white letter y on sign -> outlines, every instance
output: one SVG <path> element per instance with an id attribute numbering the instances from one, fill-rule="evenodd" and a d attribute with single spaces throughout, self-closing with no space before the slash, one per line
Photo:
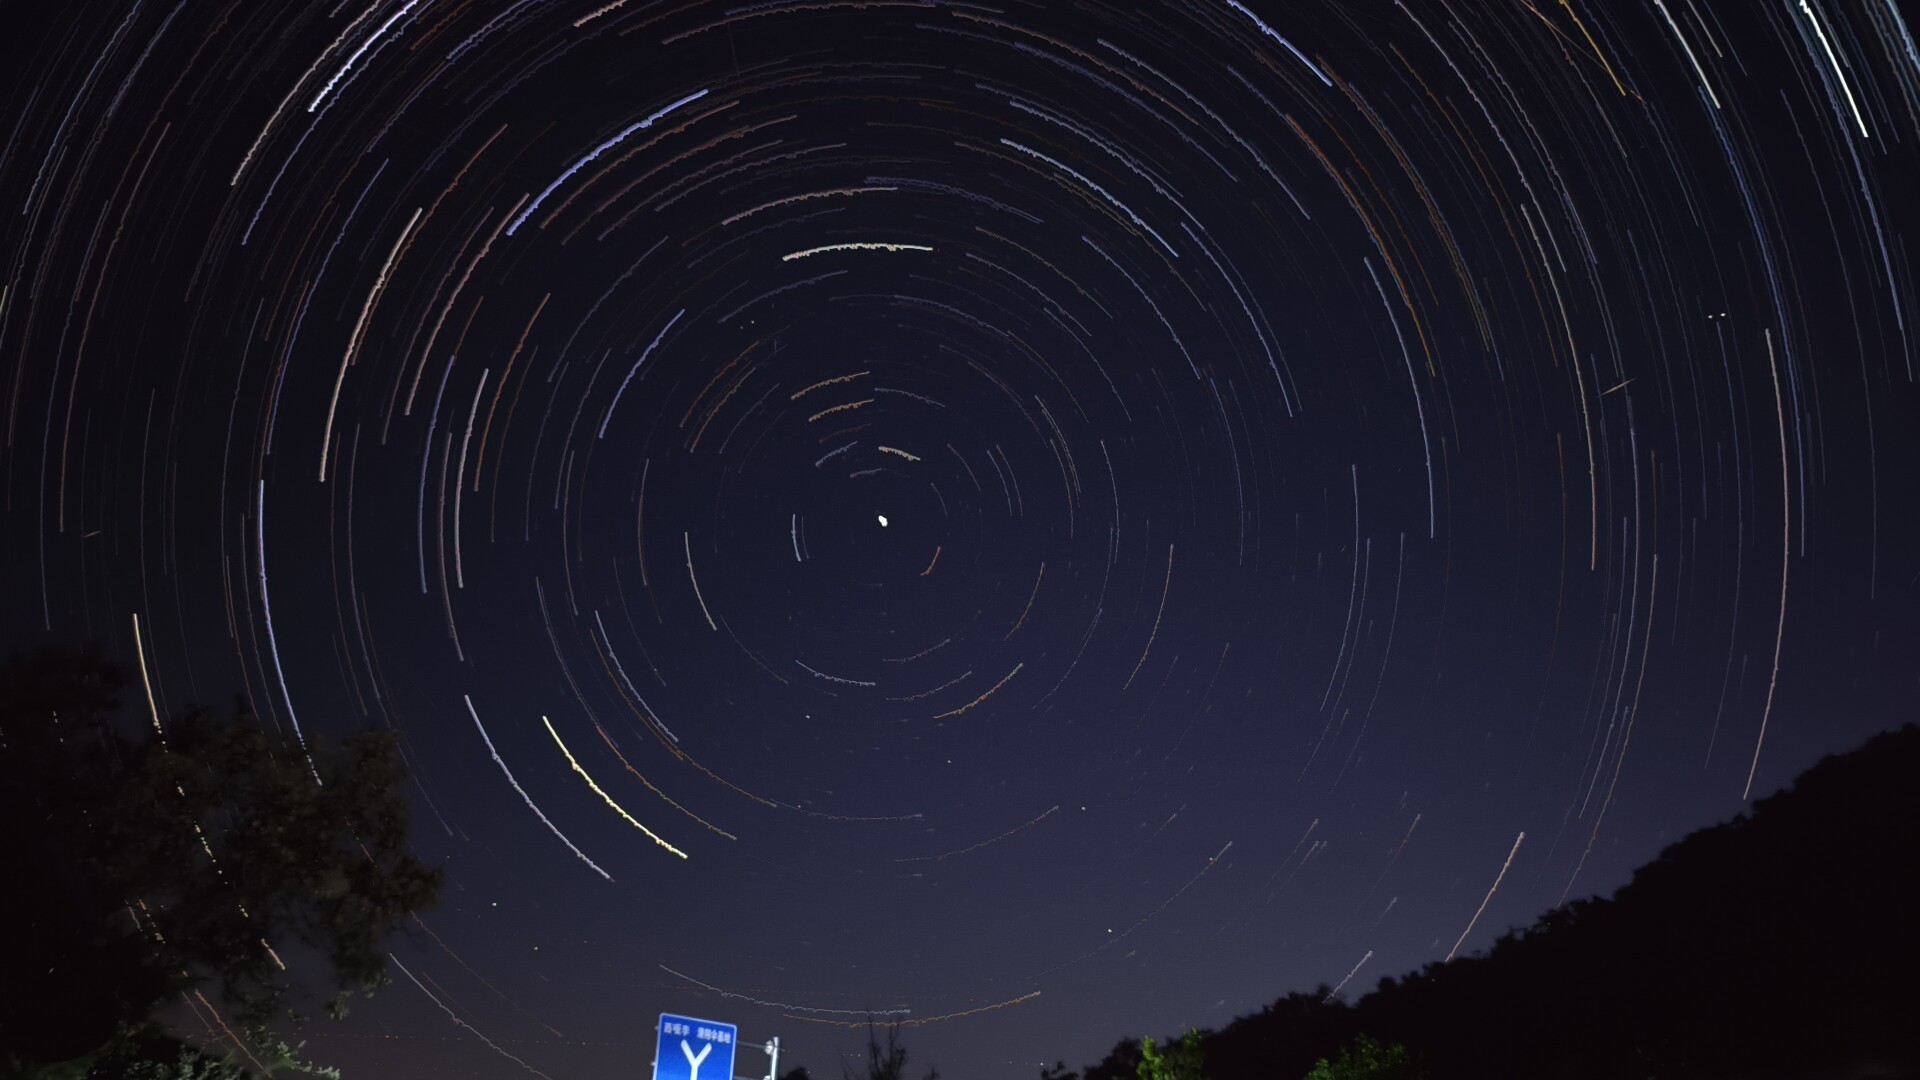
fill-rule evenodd
<path id="1" fill-rule="evenodd" d="M 712 1048 L 712 1043 L 703 1044 L 697 1056 L 693 1051 L 689 1043 L 684 1038 L 681 1042 L 683 1053 L 690 1065 L 689 1080 L 698 1080 L 698 1071 L 700 1065 L 708 1055 Z"/>

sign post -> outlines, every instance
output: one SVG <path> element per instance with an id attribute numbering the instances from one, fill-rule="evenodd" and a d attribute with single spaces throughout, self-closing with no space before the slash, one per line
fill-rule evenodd
<path id="1" fill-rule="evenodd" d="M 732 1080 L 738 1029 L 735 1025 L 665 1013 L 659 1019 L 653 1076 L 654 1080 Z"/>

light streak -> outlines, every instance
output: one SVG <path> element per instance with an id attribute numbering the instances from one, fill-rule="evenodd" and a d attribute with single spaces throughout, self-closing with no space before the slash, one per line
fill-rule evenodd
<path id="1" fill-rule="evenodd" d="M 533 801 L 519 784 L 498 752 L 480 721 L 469 696 L 463 694 L 463 699 L 493 759 L 499 766 L 511 785 L 536 815 L 578 858 L 610 883 L 613 877 L 595 863 L 569 839 L 563 834 Z"/>
<path id="2" fill-rule="evenodd" d="M 1237 0 L 1227 0 L 1229 6 L 1246 16 L 1265 34 L 1282 44 L 1319 78 L 1325 86 L 1331 88 L 1333 84 L 1326 74 L 1311 61 L 1294 45 L 1275 31 L 1266 23 Z"/>
<path id="3" fill-rule="evenodd" d="M 1360 532 L 1360 494 L 1357 475 L 1357 464 L 1350 464 L 1353 488 L 1354 536 L 1352 551 L 1352 575 L 1347 613 L 1335 666 L 1330 675 L 1320 708 L 1324 710 L 1332 696 L 1335 683 L 1346 654 L 1354 617 L 1356 597 L 1362 595 L 1360 590 L 1362 555 L 1362 546 Z M 1357 639 L 1353 645 L 1357 654 L 1358 646 Z M 1370 564 L 1370 540 L 1367 549 Z"/>
<path id="4" fill-rule="evenodd" d="M 1014 625 L 1003 638 L 1003 641 L 1011 638 L 1023 625 L 1031 611 L 1040 589 L 1041 584 L 1044 578 L 1045 562 L 1040 563 L 1034 587 L 1026 606 L 1021 615 Z"/>
<path id="5" fill-rule="evenodd" d="M 887 700 L 898 702 L 921 700 L 931 697 L 955 686 L 969 678 L 973 675 L 973 670 L 969 669 L 955 678 L 932 689 L 914 694 L 904 696 L 887 698 Z"/>
<path id="6" fill-rule="evenodd" d="M 730 226 L 744 219 L 767 210 L 773 209 L 801 201 L 843 195 L 892 192 L 898 189 L 887 186 L 865 186 L 808 192 L 780 198 L 754 207 L 723 219 L 720 224 L 724 226 Z"/>
<path id="7" fill-rule="evenodd" d="M 903 1027 L 918 1026 L 975 1015 L 1019 1004 L 1040 996 L 1041 992 L 1037 990 L 1020 996 L 980 1007 L 930 1017 L 916 1018 L 881 1023 L 874 1026 L 889 1027 Z M 871 1020 L 840 1021 L 785 1014 L 788 1019 L 840 1027 L 857 1028 L 870 1026 Z"/>
<path id="8" fill-rule="evenodd" d="M 815 390 L 848 382 L 869 375 L 871 371 L 861 371 L 819 381 L 791 394 L 789 400 L 794 401 Z"/>
<path id="9" fill-rule="evenodd" d="M 517 230 L 557 188 L 581 168 L 595 159 L 603 152 L 620 142 L 636 131 L 646 128 L 676 109 L 704 97 L 709 93 L 709 89 L 702 89 L 670 104 L 626 128 L 594 149 L 566 170 L 525 207 L 505 230 L 508 236 L 513 236 Z"/>
<path id="10" fill-rule="evenodd" d="M 1775 695 L 1784 636 L 1791 546 L 1791 509 L 1785 421 L 1777 367 L 1768 330 L 1765 334 L 1779 425 L 1782 474 L 1783 518 L 1783 542 L 1780 605 L 1775 648 L 1768 692 L 1754 753 L 1742 799 L 1749 799 Z"/>
<path id="11" fill-rule="evenodd" d="M 543 714 L 542 719 L 549 733 L 575 772 L 582 777 L 590 788 L 627 821 L 668 851 L 684 859 L 688 858 L 686 853 L 675 847 L 638 821 L 607 794 L 582 767 L 561 739 L 549 718 Z"/>
<path id="12" fill-rule="evenodd" d="M 1423 403 L 1409 353 L 1391 306 L 1384 292 L 1384 288 L 1372 266 L 1369 258 L 1363 257 L 1363 261 L 1376 288 L 1395 334 L 1407 372 L 1421 431 L 1429 497 L 1429 539 L 1437 537 L 1437 497 L 1433 473 L 1431 444 L 1429 438 Z M 1594 548 L 1597 553 L 1597 539 Z"/>
<path id="13" fill-rule="evenodd" d="M 402 963 L 392 953 L 388 953 L 389 959 L 397 967 L 439 1007 L 444 1011 L 455 1024 L 469 1031 L 497 1053 L 515 1062 L 544 1080 L 554 1080 L 551 1076 L 535 1068 L 522 1059 L 501 1047 L 462 1019 L 435 995 Z"/>
<path id="14" fill-rule="evenodd" d="M 1800 0 L 1799 6 L 1811 23 L 1848 103 L 1863 138 L 1871 137 L 1857 104 L 1854 94 L 1822 25 L 1807 0 Z"/>
<path id="15" fill-rule="evenodd" d="M 877 242 L 845 242 L 796 251 L 782 256 L 781 261 L 788 262 L 818 254 L 840 251 L 875 251 L 898 252 L 907 251 L 934 252 L 934 248 L 930 246 L 905 243 Z"/>
<path id="16" fill-rule="evenodd" d="M 661 970 L 694 985 L 722 996 L 760 1005 L 800 1012 L 829 1013 L 866 1017 L 871 1016 L 905 1015 L 912 1011 L 905 1006 L 879 1009 L 841 1009 L 803 1006 L 761 999 L 703 982 L 663 964 L 656 964 Z"/>
<path id="17" fill-rule="evenodd" d="M 465 486 L 464 481 L 467 457 L 479 405 L 490 376 L 490 369 L 483 369 L 470 408 L 469 418 L 462 438 L 459 462 L 454 479 L 453 546 L 455 561 L 455 580 L 457 588 L 464 589 L 463 550 L 461 541 L 463 516 L 461 508 Z"/>
<path id="18" fill-rule="evenodd" d="M 606 730 L 595 721 L 596 729 L 620 763 L 652 792 L 669 805 L 709 830 L 729 840 L 738 840 L 737 836 L 703 819 L 668 796 L 642 774 L 627 760 Z M 676 747 L 670 747 L 696 768 L 700 767 Z M 653 716 L 654 723 L 658 724 L 658 718 Z"/>
<path id="19" fill-rule="evenodd" d="M 403 18 L 419 4 L 420 0 L 409 0 L 406 4 L 371 34 L 324 85 L 309 104 L 306 111 L 311 114 L 332 92 L 340 81 L 381 37 L 397 22 Z"/>
<path id="20" fill-rule="evenodd" d="M 1635 695 L 1622 736 L 1612 777 L 1600 810 L 1596 816 L 1587 844 L 1558 903 L 1564 903 L 1594 846 L 1603 821 L 1614 797 L 1634 728 L 1641 697 L 1654 619 L 1654 600 L 1657 593 L 1659 562 L 1659 555 L 1656 551 L 1652 556 L 1651 577 L 1646 631 L 1643 638 L 1641 662 Z M 1599 777 L 1596 768 L 1595 783 Z"/>
<path id="21" fill-rule="evenodd" d="M 819 468 L 826 462 L 854 448 L 859 443 L 855 440 L 829 452 L 813 462 L 813 468 Z"/>
<path id="22" fill-rule="evenodd" d="M 667 323 L 643 352 L 617 390 L 608 406 L 598 433 L 597 438 L 604 439 L 613 412 L 634 376 L 666 335 L 685 313 L 685 309 L 680 309 Z"/>
<path id="23" fill-rule="evenodd" d="M 1109 936 L 1103 943 L 1075 958 L 1030 976 L 1036 978 L 1081 962 L 1111 947 L 1128 937 L 1175 902 L 1219 862 L 1233 845 L 1233 841 L 1228 841 L 1198 872 L 1157 907 L 1142 917 L 1120 934 Z"/>
<path id="24" fill-rule="evenodd" d="M 943 861 L 949 858 L 970 853 L 1000 841 L 1037 824 L 1059 810 L 1060 806 L 1056 804 L 1035 817 L 998 835 L 963 848 L 936 855 L 895 858 L 893 862 L 902 863 L 933 861 Z"/>
<path id="25" fill-rule="evenodd" d="M 1129 688 L 1143 666 L 1147 659 L 1160 627 L 1169 590 L 1173 563 L 1174 545 L 1170 543 L 1166 576 L 1163 586 L 1163 593 L 1150 636 L 1141 656 L 1127 682 L 1123 685 L 1123 689 Z"/>
<path id="26" fill-rule="evenodd" d="M 136 647 L 144 689 L 154 728 L 164 741 L 165 733 L 157 709 L 145 654 L 138 613 L 133 613 L 132 618 Z"/>
<path id="27" fill-rule="evenodd" d="M 718 628 L 702 596 L 694 571 L 690 549 L 690 535 L 683 531 L 683 545 L 690 582 L 697 600 L 706 619 L 711 629 L 717 632 Z"/>
<path id="28" fill-rule="evenodd" d="M 1454 946 L 1446 956 L 1445 961 L 1451 961 L 1487 907 L 1509 868 L 1525 836 L 1524 830 L 1517 837 L 1500 871 L 1479 908 Z"/>
<path id="29" fill-rule="evenodd" d="M 1165 239 L 1134 211 L 1093 180 L 1063 163 L 1045 154 L 1024 145 L 1002 137 L 999 142 L 1003 145 L 1044 162 L 1063 172 L 1098 195 L 1111 206 L 1125 215 L 1142 230 L 1149 234 L 1174 258 L 1178 258 L 1178 252 Z"/>
<path id="30" fill-rule="evenodd" d="M 627 0 L 614 0 L 572 22 L 572 27 L 576 29 L 590 21 L 618 9 L 624 5 Z"/>
<path id="31" fill-rule="evenodd" d="M 943 719 L 964 714 L 981 704 L 995 693 L 1024 668 L 1024 662 L 1017 663 L 1011 671 L 992 687 L 964 706 L 936 715 L 934 719 Z"/>
<path id="32" fill-rule="evenodd" d="M 1323 999 L 1323 1004 L 1329 1004 L 1373 955 L 1373 951 L 1369 950 L 1334 988 Z"/>
<path id="33" fill-rule="evenodd" d="M 864 399 L 859 401 L 837 405 L 817 413 L 809 417 L 809 422 L 816 422 L 825 417 L 841 412 L 857 409 L 872 403 L 878 399 Z"/>
<path id="34" fill-rule="evenodd" d="M 337 375 L 327 413 L 319 467 L 319 482 L 325 482 L 335 415 L 347 370 L 351 365 L 364 342 L 365 328 L 372 310 L 383 293 L 394 263 L 402 251 L 408 238 L 421 219 L 422 209 L 416 208 L 412 217 L 395 242 L 361 310 Z"/>
<path id="35" fill-rule="evenodd" d="M 533 1016 L 477 971 L 449 947 L 429 925 L 416 913 L 410 913 L 413 920 L 422 930 L 426 932 L 447 955 L 503 1000 L 544 1028 L 558 1038 L 565 1038 L 564 1033 Z"/>
<path id="36" fill-rule="evenodd" d="M 306 754 L 306 745 L 287 687 L 276 638 L 268 594 L 264 533 L 265 479 L 258 481 L 258 498 L 256 518 L 256 533 L 262 613 L 270 650 L 283 699 L 286 703 L 290 720 L 303 753 Z M 321 782 L 311 756 L 307 754 L 307 763 L 317 787 Z"/>
<path id="37" fill-rule="evenodd" d="M 846 678 L 825 673 L 795 658 L 795 663 L 809 673 L 819 679 L 837 684 L 871 688 L 877 686 L 877 682 Z"/>
<path id="38" fill-rule="evenodd" d="M 264 1075 L 268 1072 L 267 1068 L 252 1052 L 245 1042 L 229 1027 L 213 1004 L 206 998 L 202 992 L 196 989 L 192 994 L 212 1015 L 215 1021 L 235 1047 L 253 1063 Z"/>
<path id="39" fill-rule="evenodd" d="M 1698 76 L 1702 87 L 1716 110 L 1721 108 L 1721 104 L 1707 78 L 1694 52 L 1662 0 L 1654 0 L 1655 5 L 1669 24 Z"/>

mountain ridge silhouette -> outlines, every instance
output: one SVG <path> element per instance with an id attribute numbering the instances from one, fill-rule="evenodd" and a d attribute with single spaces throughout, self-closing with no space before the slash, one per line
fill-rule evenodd
<path id="1" fill-rule="evenodd" d="M 1328 1000 L 1329 988 L 1289 994 L 1203 1038 L 1210 1080 L 1292 1080 L 1363 1035 L 1408 1046 L 1432 1080 L 1498 1077 L 1592 1080 L 1632 1077 L 1793 1080 L 1920 1076 L 1920 899 L 1913 888 L 1920 865 L 1920 726 L 1909 724 L 1817 762 L 1785 788 L 1725 822 L 1697 830 L 1667 846 L 1609 898 L 1589 898 L 1557 907 L 1500 937 L 1488 951 L 1387 978 L 1352 1004 Z M 1124 1039 L 1084 1080 L 1132 1080 L 1139 1055 L 1137 1040 Z"/>

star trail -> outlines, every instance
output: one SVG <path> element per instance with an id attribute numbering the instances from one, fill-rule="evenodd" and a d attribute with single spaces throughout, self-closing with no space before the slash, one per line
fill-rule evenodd
<path id="1" fill-rule="evenodd" d="M 1669 840 L 1734 813 L 1814 761 L 1920 712 L 1920 347 L 1911 233 L 1920 226 L 1920 12 L 1895 0 L 963 2 L 959 0 L 79 2 L 8 11 L 0 227 L 0 643 L 94 639 L 138 666 L 140 721 L 241 693 L 262 724 L 293 739 L 389 728 L 402 740 L 420 857 L 448 872 L 445 902 L 388 945 L 402 980 L 306 1037 L 349 1076 L 645 1076 L 662 1010 L 738 1023 L 741 1075 L 762 1075 L 766 1038 L 821 1077 L 861 1047 L 866 1017 L 904 1025 L 916 1060 L 956 1077 L 1027 1077 L 1052 1059 L 1093 1060 L 1119 1037 L 1219 1025 L 1295 988 L 1353 995 L 1365 980 L 1471 951 L 1560 902 L 1613 889 Z"/>

